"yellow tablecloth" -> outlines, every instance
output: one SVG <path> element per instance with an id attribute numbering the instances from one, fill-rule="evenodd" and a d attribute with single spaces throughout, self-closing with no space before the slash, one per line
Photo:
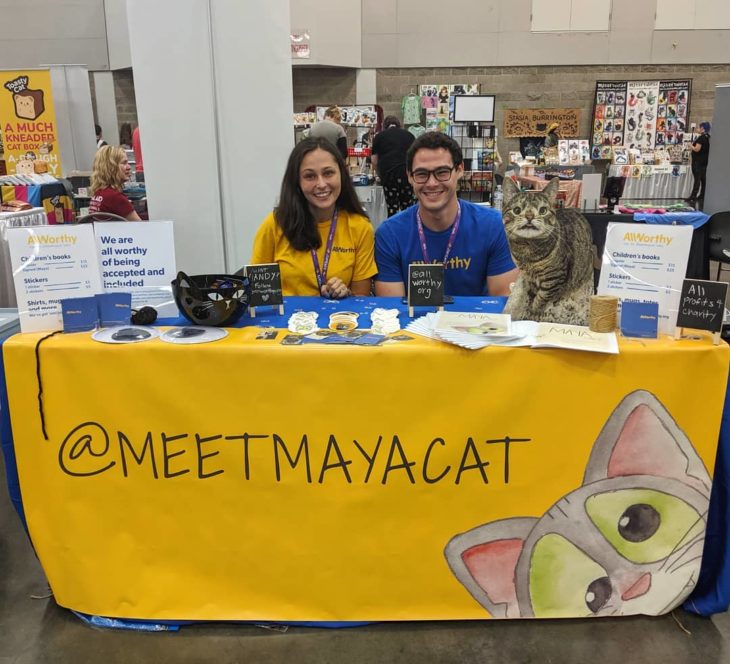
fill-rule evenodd
<path id="1" fill-rule="evenodd" d="M 379 347 L 283 346 L 277 341 L 256 340 L 257 329 L 231 330 L 225 341 L 195 346 L 175 346 L 156 340 L 126 346 L 98 344 L 86 333 L 56 336 L 45 341 L 40 351 L 48 441 L 41 436 L 34 351 L 39 334 L 17 335 L 3 346 L 22 499 L 32 540 L 59 604 L 85 613 L 152 620 L 372 620 L 481 619 L 489 616 L 487 605 L 447 561 L 444 548 L 464 545 L 459 534 L 501 524 L 531 524 L 583 483 L 592 450 L 594 462 L 621 401 L 645 390 L 668 412 L 660 426 L 683 431 L 697 459 L 712 473 L 730 356 L 730 348 L 701 340 L 622 341 L 620 356 L 545 349 L 489 348 L 476 353 L 420 338 Z M 497 576 L 503 586 L 516 578 L 517 588 L 490 591 L 493 615 L 531 615 L 524 601 L 525 584 L 537 587 L 564 577 L 579 584 L 575 597 L 533 604 L 534 615 L 592 615 L 597 590 L 570 552 L 547 560 L 543 577 L 533 568 L 529 579 L 505 572 Z M 610 469 L 627 481 L 636 475 L 632 460 L 641 456 L 645 475 L 666 456 L 653 440 L 648 459 L 637 451 Z M 616 613 L 655 612 L 667 608 L 666 597 L 652 602 L 647 592 L 643 599 L 616 604 Z M 585 552 L 598 545 L 595 535 L 572 545 Z M 655 574 L 652 589 L 662 594 L 666 580 Z M 648 484 L 671 487 L 673 481 L 652 478 Z M 510 553 L 494 559 L 510 568 Z M 616 588 L 629 582 L 618 574 Z M 508 549 L 518 540 L 503 540 Z"/>

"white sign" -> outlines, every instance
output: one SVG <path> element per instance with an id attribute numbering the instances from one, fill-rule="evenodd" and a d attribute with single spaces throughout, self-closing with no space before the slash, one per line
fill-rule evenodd
<path id="1" fill-rule="evenodd" d="M 143 306 L 152 306 L 156 308 L 160 317 L 177 316 L 178 312 L 172 293 L 171 282 L 176 276 L 173 225 L 171 221 L 155 221 L 151 222 L 103 222 L 94 224 L 99 263 L 101 267 L 103 287 L 106 292 L 128 292 L 132 294 L 132 308 L 137 309 Z"/>
<path id="2" fill-rule="evenodd" d="M 310 58 L 310 35 L 308 29 L 292 29 L 290 33 L 291 53 L 292 58 L 297 59 L 306 59 Z"/>
<path id="3" fill-rule="evenodd" d="M 93 229 L 88 225 L 52 225 L 6 229 L 22 333 L 49 330 L 59 330 L 63 328 L 60 301 L 65 298 L 91 296 L 102 291 L 100 273 L 94 240 Z"/>
<path id="4" fill-rule="evenodd" d="M 693 230 L 692 226 L 670 225 L 608 223 L 607 233 L 597 294 L 616 295 L 620 301 L 657 302 L 659 306 L 659 332 L 666 334 L 674 334 L 681 290 L 686 271 Z"/>

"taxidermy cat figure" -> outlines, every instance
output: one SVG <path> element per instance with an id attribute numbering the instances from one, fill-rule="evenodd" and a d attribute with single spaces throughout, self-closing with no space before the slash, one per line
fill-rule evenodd
<path id="1" fill-rule="evenodd" d="M 627 394 L 610 415 L 593 446 L 581 486 L 561 497 L 541 516 L 521 516 L 488 522 L 453 537 L 445 549 L 446 560 L 458 580 L 493 617 L 583 617 L 639 614 L 662 615 L 680 604 L 694 588 L 700 571 L 711 482 L 701 458 L 668 411 L 652 393 L 640 390 Z"/>
<path id="2" fill-rule="evenodd" d="M 514 259 L 520 270 L 520 275 L 514 284 L 504 311 L 512 316 L 512 320 L 528 320 L 587 326 L 590 298 L 593 293 L 593 271 L 592 238 L 589 224 L 578 211 L 570 209 L 554 209 L 560 181 L 556 178 L 541 192 L 521 192 L 510 178 L 504 179 L 503 221 Z"/>

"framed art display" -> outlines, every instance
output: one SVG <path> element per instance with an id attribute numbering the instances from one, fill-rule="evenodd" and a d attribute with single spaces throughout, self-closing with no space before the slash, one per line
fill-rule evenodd
<path id="1" fill-rule="evenodd" d="M 652 149 L 656 146 L 681 145 L 687 128 L 690 104 L 691 79 L 660 81 L 597 81 L 596 86 L 591 134 L 593 146 L 614 146 L 619 145 L 635 149 Z"/>

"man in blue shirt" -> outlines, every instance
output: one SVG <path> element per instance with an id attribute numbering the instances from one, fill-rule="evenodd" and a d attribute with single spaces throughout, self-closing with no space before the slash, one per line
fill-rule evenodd
<path id="1" fill-rule="evenodd" d="M 453 139 L 439 132 L 427 132 L 414 141 L 407 154 L 407 172 L 418 203 L 386 220 L 376 231 L 375 256 L 379 272 L 375 282 L 376 296 L 405 296 L 408 276 L 408 265 L 412 263 L 445 263 L 445 293 L 449 295 L 509 295 L 510 284 L 516 280 L 518 272 L 512 259 L 500 212 L 462 200 L 457 199 L 457 186 L 464 169 L 461 149 Z"/>

